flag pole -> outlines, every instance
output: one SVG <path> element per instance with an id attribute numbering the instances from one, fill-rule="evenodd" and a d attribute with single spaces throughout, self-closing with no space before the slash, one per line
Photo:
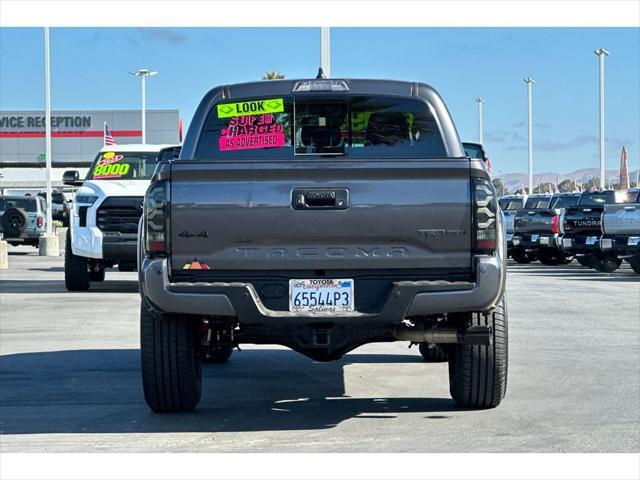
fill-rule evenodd
<path id="1" fill-rule="evenodd" d="M 106 146 L 106 131 L 107 125 L 106 121 L 104 121 L 103 132 L 103 146 Z"/>

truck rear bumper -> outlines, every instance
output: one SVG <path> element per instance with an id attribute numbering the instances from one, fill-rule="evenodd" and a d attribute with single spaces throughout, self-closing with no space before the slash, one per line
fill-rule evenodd
<path id="1" fill-rule="evenodd" d="M 476 256 L 475 261 L 475 282 L 423 281 L 396 281 L 382 308 L 376 313 L 355 312 L 327 314 L 301 313 L 267 309 L 251 283 L 204 283 L 170 283 L 169 278 L 169 268 L 166 259 L 144 259 L 141 266 L 141 278 L 144 295 L 156 309 L 164 312 L 211 316 L 237 317 L 240 323 L 273 325 L 279 323 L 307 324 L 327 321 L 336 324 L 363 324 L 367 323 L 394 324 L 408 317 L 458 312 L 488 311 L 499 302 L 504 292 L 505 276 L 502 259 L 497 256 Z"/>
<path id="2" fill-rule="evenodd" d="M 558 234 L 542 234 L 532 234 L 514 235 L 512 239 L 513 248 L 518 248 L 531 250 L 546 249 L 546 248 L 553 249 L 560 249 Z"/>
<path id="3" fill-rule="evenodd" d="M 615 253 L 622 257 L 640 254 L 640 235 L 604 235 L 600 240 L 599 244 L 602 251 L 606 253 L 610 252 Z"/>
<path id="4" fill-rule="evenodd" d="M 601 235 L 564 235 L 560 241 L 561 249 L 574 254 L 578 254 L 601 253 L 600 244 L 599 240 Z"/>

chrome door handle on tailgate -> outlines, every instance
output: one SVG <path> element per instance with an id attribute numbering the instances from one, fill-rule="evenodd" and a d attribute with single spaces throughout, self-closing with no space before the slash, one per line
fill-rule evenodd
<path id="1" fill-rule="evenodd" d="M 340 210 L 349 208 L 349 192 L 345 187 L 338 189 L 294 189 L 292 192 L 292 205 L 294 209 L 299 210 L 330 209 L 335 209 Z"/>

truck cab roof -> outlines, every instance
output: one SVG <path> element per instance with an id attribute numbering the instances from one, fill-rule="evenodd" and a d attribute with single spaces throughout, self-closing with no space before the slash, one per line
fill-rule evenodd
<path id="1" fill-rule="evenodd" d="M 299 94 L 309 94 L 328 93 L 361 95 L 365 94 L 398 95 L 415 96 L 424 95 L 428 93 L 438 95 L 434 88 L 422 82 L 415 82 L 379 79 L 351 79 L 347 78 L 313 79 L 290 79 L 247 82 L 217 86 L 210 90 L 208 94 L 217 94 L 221 89 L 224 93 L 224 99 L 242 98 L 248 95 L 287 95 L 292 93 Z M 308 86 L 308 90 L 295 90 L 303 85 Z M 334 89 L 330 90 L 332 84 Z"/>

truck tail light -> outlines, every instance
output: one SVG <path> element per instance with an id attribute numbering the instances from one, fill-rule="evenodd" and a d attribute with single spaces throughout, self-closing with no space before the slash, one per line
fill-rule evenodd
<path id="1" fill-rule="evenodd" d="M 552 232 L 555 234 L 559 234 L 560 232 L 559 220 L 559 216 L 558 215 L 554 215 L 552 219 Z"/>
<path id="2" fill-rule="evenodd" d="M 145 240 L 145 249 L 150 254 L 168 254 L 169 250 L 170 226 L 170 193 L 168 181 L 161 181 L 152 184 L 147 191 L 144 202 Z"/>
<path id="3" fill-rule="evenodd" d="M 40 228 L 43 226 L 44 222 L 44 221 L 42 216 L 38 216 L 37 219 L 37 227 Z"/>
<path id="4" fill-rule="evenodd" d="M 473 211 L 474 237 L 474 251 L 478 253 L 492 253 L 496 250 L 497 224 L 497 214 L 498 208 L 496 192 L 493 186 L 488 180 L 481 178 L 472 178 L 474 210 Z"/>

